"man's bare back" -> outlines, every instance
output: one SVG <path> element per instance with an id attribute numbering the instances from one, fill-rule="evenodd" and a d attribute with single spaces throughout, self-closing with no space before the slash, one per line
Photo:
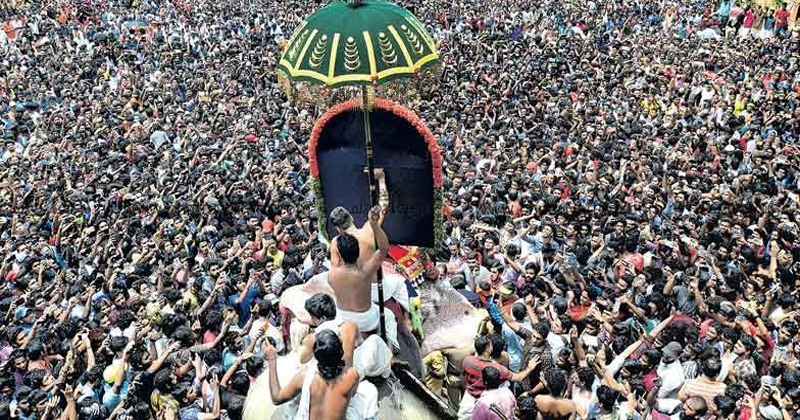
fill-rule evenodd
<path id="1" fill-rule="evenodd" d="M 359 256 L 357 264 L 361 268 L 375 252 L 375 244 L 374 233 L 368 221 L 360 228 L 357 228 L 353 225 L 344 231 L 357 239 L 359 246 Z M 334 267 L 342 264 L 341 258 L 338 252 L 338 248 L 336 244 L 336 238 L 334 238 L 332 242 L 331 262 Z"/>
<path id="2" fill-rule="evenodd" d="M 357 267 L 345 266 L 332 267 L 328 274 L 328 280 L 331 287 L 335 293 L 337 307 L 343 310 L 354 312 L 364 312 L 370 309 L 371 305 L 371 300 L 372 280 L 375 276 L 377 269 L 367 272 Z"/>
<path id="3" fill-rule="evenodd" d="M 331 254 L 332 266 L 328 274 L 328 281 L 336 296 L 337 307 L 345 311 L 358 312 L 366 312 L 372 305 L 371 296 L 372 284 L 375 280 L 377 272 L 388 251 L 389 243 L 381 227 L 385 213 L 379 206 L 370 210 L 368 223 L 361 230 L 351 227 L 333 241 Z M 346 259 L 355 257 L 353 238 L 357 244 L 358 250 L 357 259 L 349 261 Z M 381 252 L 374 251 L 376 242 Z M 365 243 L 369 246 L 365 250 Z"/>
<path id="4" fill-rule="evenodd" d="M 310 386 L 310 401 L 309 414 L 311 420 L 336 420 L 345 419 L 348 405 L 358 386 L 359 380 L 359 374 L 355 369 L 351 368 L 336 379 L 330 381 L 326 381 L 317 374 Z"/>
<path id="5" fill-rule="evenodd" d="M 369 219 L 358 229 L 354 224 L 344 229 L 344 233 L 347 233 L 355 237 L 358 241 L 360 251 L 357 265 L 362 268 L 376 251 L 375 235 Z M 376 168 L 375 172 L 376 180 L 379 184 L 379 189 L 381 193 L 380 207 L 383 209 L 388 209 L 388 192 L 386 188 L 384 172 L 382 168 Z M 331 259 L 332 265 L 336 266 L 341 264 L 341 260 L 336 245 L 336 239 L 332 240 Z"/>
<path id="6" fill-rule="evenodd" d="M 277 349 L 267 340 L 262 341 L 262 350 L 267 359 L 270 391 L 270 397 L 273 403 L 279 405 L 287 402 L 299 396 L 303 400 L 303 393 L 307 391 L 308 407 L 301 405 L 297 414 L 301 418 L 305 418 L 306 409 L 310 420 L 338 420 L 346 418 L 347 408 L 359 385 L 361 377 L 358 371 L 352 367 L 354 340 L 352 333 L 344 338 L 349 341 L 346 346 L 337 333 L 330 330 L 321 330 L 316 337 L 319 342 L 315 344 L 313 351 L 318 364 L 316 369 L 301 369 L 283 388 L 278 380 L 277 365 Z M 314 375 L 310 379 L 307 375 Z"/>

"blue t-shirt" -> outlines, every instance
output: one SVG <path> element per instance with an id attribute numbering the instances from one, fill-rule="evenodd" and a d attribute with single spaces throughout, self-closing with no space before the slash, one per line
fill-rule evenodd
<path id="1" fill-rule="evenodd" d="M 239 321 L 238 325 L 241 329 L 246 324 L 250 316 L 250 307 L 253 301 L 261 297 L 261 291 L 259 286 L 253 285 L 247 293 L 244 300 L 239 304 L 235 303 L 240 295 L 238 293 L 233 295 L 228 298 L 228 304 L 236 310 L 239 316 Z"/>
<path id="2" fill-rule="evenodd" d="M 522 357 L 522 350 L 520 337 L 506 324 L 503 324 L 502 328 L 503 336 L 507 344 L 507 350 L 509 357 L 509 368 L 513 371 L 518 372 L 520 369 L 520 365 Z"/>
<path id="3" fill-rule="evenodd" d="M 223 352 L 222 356 L 222 360 L 223 368 L 226 372 L 232 366 L 237 356 L 235 353 L 226 348 Z"/>

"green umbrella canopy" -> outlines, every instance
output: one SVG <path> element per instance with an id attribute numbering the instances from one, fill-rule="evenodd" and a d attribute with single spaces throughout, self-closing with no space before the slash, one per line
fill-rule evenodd
<path id="1" fill-rule="evenodd" d="M 366 85 L 379 85 L 398 78 L 411 77 L 438 63 L 439 59 L 435 43 L 419 21 L 407 10 L 391 2 L 380 0 L 363 0 L 359 2 L 335 1 L 314 13 L 299 25 L 284 49 L 278 65 L 279 75 L 292 81 L 326 85 L 330 88 Z"/>

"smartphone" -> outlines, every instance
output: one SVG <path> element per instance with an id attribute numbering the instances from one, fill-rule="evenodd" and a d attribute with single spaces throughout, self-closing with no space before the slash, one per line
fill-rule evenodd
<path id="1" fill-rule="evenodd" d="M 647 336 L 647 332 L 645 328 L 642 324 L 637 321 L 634 321 L 633 324 L 634 328 L 638 331 L 640 331 L 643 335 Z"/>

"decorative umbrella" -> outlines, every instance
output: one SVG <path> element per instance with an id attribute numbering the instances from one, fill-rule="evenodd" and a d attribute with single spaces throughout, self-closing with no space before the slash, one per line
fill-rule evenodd
<path id="1" fill-rule="evenodd" d="M 299 25 L 284 48 L 278 67 L 279 82 L 289 96 L 302 101 L 330 100 L 333 93 L 348 93 L 352 96 L 365 94 L 368 106 L 373 95 L 391 99 L 413 96 L 421 85 L 438 74 L 439 60 L 436 44 L 420 22 L 407 10 L 391 2 L 382 0 L 338 1 L 329 4 L 311 15 Z M 372 89 L 336 89 L 354 86 L 368 87 Z"/>
<path id="2" fill-rule="evenodd" d="M 307 102 L 323 100 L 330 104 L 336 94 L 344 97 L 360 97 L 364 116 L 364 130 L 369 188 L 372 204 L 377 203 L 372 142 L 369 116 L 376 96 L 387 98 L 405 98 L 416 95 L 426 82 L 425 74 L 433 80 L 438 72 L 439 58 L 435 42 L 422 25 L 409 11 L 391 2 L 382 0 L 351 0 L 333 2 L 307 17 L 296 29 L 284 49 L 278 65 L 278 79 L 288 97 Z M 384 305 L 382 273 L 378 270 L 378 297 L 381 316 L 381 335 L 385 339 Z"/>

